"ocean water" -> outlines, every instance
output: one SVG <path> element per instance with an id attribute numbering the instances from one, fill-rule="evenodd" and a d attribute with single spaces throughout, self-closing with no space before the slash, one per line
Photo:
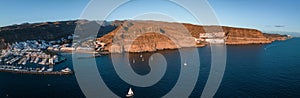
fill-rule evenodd
<path id="1" fill-rule="evenodd" d="M 286 41 L 280 41 L 264 45 L 239 45 L 227 46 L 227 64 L 223 79 L 219 88 L 215 96 L 216 98 L 239 97 L 281 97 L 285 98 L 296 97 L 300 97 L 300 42 L 300 38 L 294 38 Z M 129 54 L 132 69 L 139 75 L 146 75 L 152 71 L 148 64 L 152 54 L 159 53 L 163 55 L 166 59 L 167 64 L 167 69 L 161 80 L 152 86 L 148 87 L 138 87 L 127 83 L 120 78 L 116 72 L 112 64 L 111 55 L 98 57 L 99 58 L 84 58 L 87 59 L 95 59 L 99 73 L 105 84 L 112 92 L 120 97 L 124 97 L 131 86 L 135 94 L 134 98 L 149 98 L 162 97 L 174 88 L 178 79 L 182 63 L 180 60 L 180 54 L 178 50 L 166 50 L 153 53 L 142 53 L 143 57 L 141 58 L 139 53 L 133 54 Z M 30 75 L 6 73 L 0 73 L 0 98 L 10 97 L 11 98 L 83 98 L 85 96 L 78 83 L 75 75 L 57 76 Z M 198 48 L 201 66 L 197 83 L 190 95 L 190 97 L 200 97 L 208 78 L 210 69 L 211 55 L 210 46 Z M 72 69 L 72 54 L 65 54 L 67 61 L 59 64 L 58 67 L 70 66 Z M 83 66 L 87 66 L 87 70 L 89 65 L 81 65 Z M 189 49 L 184 49 L 185 51 L 189 51 Z M 82 60 L 76 58 L 73 60 Z M 94 91 L 100 93 L 102 91 Z"/>

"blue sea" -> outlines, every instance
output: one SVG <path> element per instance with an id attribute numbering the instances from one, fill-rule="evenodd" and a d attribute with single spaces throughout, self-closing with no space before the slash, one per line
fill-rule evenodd
<path id="1" fill-rule="evenodd" d="M 284 41 L 277 41 L 271 44 L 259 45 L 227 45 L 227 54 L 226 67 L 222 81 L 214 97 L 218 98 L 239 97 L 243 98 L 254 97 L 263 98 L 267 97 L 284 98 L 300 98 L 300 38 L 294 38 Z M 96 60 L 97 66 L 93 67 L 99 70 L 99 75 L 111 92 L 117 96 L 121 97 L 125 97 L 130 87 L 133 89 L 135 98 L 151 98 L 162 97 L 167 94 L 177 85 L 176 83 L 179 77 L 180 71 L 182 67 L 182 63 L 180 59 L 180 54 L 178 50 L 166 50 L 157 52 L 129 54 L 129 61 L 131 61 L 131 66 L 135 73 L 143 76 L 151 72 L 148 62 L 152 55 L 158 53 L 162 54 L 166 58 L 167 66 L 167 70 L 161 79 L 154 85 L 147 87 L 140 87 L 129 84 L 121 79 L 116 72 L 112 64 L 112 55 L 108 55 L 95 58 L 83 58 L 86 59 Z M 78 84 L 77 77 L 74 75 L 45 75 L 29 75 L 23 74 L 3 73 L 0 73 L 0 98 L 82 98 L 86 97 L 84 91 L 82 86 Z M 211 50 L 210 45 L 202 48 L 196 48 L 200 56 L 200 62 L 201 66 L 197 82 L 189 97 L 200 97 L 207 81 L 211 67 Z M 72 58 L 72 54 L 68 53 L 61 54 L 66 57 L 68 60 L 55 66 L 66 66 L 73 68 L 72 60 L 80 61 L 82 58 Z M 91 81 L 86 83 L 90 86 L 98 86 Z M 104 91 L 99 90 L 91 91 L 96 92 L 103 93 Z M 80 65 L 82 66 L 86 66 L 87 69 L 93 66 L 87 65 Z M 88 71 L 85 76 L 89 76 Z M 182 95 L 179 91 L 178 96 Z M 144 55 L 141 59 L 140 55 Z M 96 97 L 103 97 L 104 95 Z M 190 49 L 184 49 L 187 51 Z"/>

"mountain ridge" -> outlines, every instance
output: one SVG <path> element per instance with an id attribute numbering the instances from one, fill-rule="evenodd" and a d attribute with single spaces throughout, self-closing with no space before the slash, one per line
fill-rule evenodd
<path id="1" fill-rule="evenodd" d="M 284 40 L 288 38 L 288 35 L 271 34 L 267 34 L 255 29 L 247 28 L 240 28 L 225 26 L 207 26 L 191 24 L 187 23 L 167 22 L 158 21 L 136 20 L 129 20 L 103 21 L 75 20 L 68 21 L 45 22 L 39 23 L 31 23 L 33 24 L 26 23 L 19 25 L 15 25 L 3 27 L 0 28 L 0 39 L 4 42 L 9 43 L 30 40 L 45 40 L 49 41 L 54 40 L 74 34 L 75 28 L 80 34 L 77 36 L 84 37 L 96 36 L 97 40 L 106 43 L 108 47 L 104 47 L 104 51 L 116 52 L 120 52 L 124 51 L 129 52 L 135 52 L 154 51 L 168 49 L 174 49 L 184 47 L 189 47 L 193 46 L 200 47 L 204 46 L 209 43 L 199 43 L 195 45 L 194 40 L 200 37 L 201 34 L 216 32 L 224 32 L 225 34 L 224 39 L 226 40 L 225 43 L 229 45 L 252 44 L 265 44 L 270 43 L 277 40 Z M 112 45 L 114 37 L 118 45 Z M 92 35 L 97 31 L 98 31 L 98 35 Z M 113 51 L 111 47 L 114 47 Z"/>

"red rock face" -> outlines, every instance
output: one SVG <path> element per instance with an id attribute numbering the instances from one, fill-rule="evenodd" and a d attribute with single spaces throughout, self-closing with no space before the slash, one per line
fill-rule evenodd
<path id="1" fill-rule="evenodd" d="M 262 32 L 258 31 L 259 30 L 249 29 L 234 28 L 230 28 L 228 32 L 228 38 L 226 40 L 226 44 L 262 44 L 271 43 L 272 41 L 265 37 Z"/>
<path id="2" fill-rule="evenodd" d="M 161 50 L 166 49 L 175 49 L 183 47 L 191 47 L 204 46 L 204 44 L 194 44 L 194 38 L 199 38 L 200 33 L 213 32 L 225 32 L 226 36 L 225 43 L 228 44 L 237 44 L 235 45 L 244 44 L 264 44 L 274 42 L 272 41 L 287 38 L 279 35 L 277 36 L 271 36 L 272 34 L 267 35 L 262 33 L 262 32 L 254 29 L 238 28 L 229 27 L 221 26 L 203 26 L 188 24 L 172 23 L 153 21 L 126 21 L 122 23 L 117 22 L 120 24 L 118 28 L 104 36 L 99 38 L 98 40 L 108 44 L 105 50 L 112 52 L 145 52 Z"/>
<path id="3" fill-rule="evenodd" d="M 121 52 L 145 52 L 161 50 L 168 49 L 175 49 L 183 47 L 190 47 L 195 46 L 194 41 L 194 37 L 189 34 L 188 31 L 183 25 L 179 24 L 175 24 L 163 22 L 145 21 L 127 21 L 118 27 L 117 29 L 110 33 L 98 39 L 98 40 L 107 44 L 107 48 L 103 49 L 112 52 L 120 53 Z"/>
<path id="4" fill-rule="evenodd" d="M 125 46 L 125 49 L 129 49 L 124 51 L 132 52 L 149 51 L 147 52 L 154 51 L 168 49 L 176 49 L 178 48 L 176 44 L 169 38 L 165 36 L 158 33 L 157 33 L 151 32 L 153 33 L 147 33 L 140 36 L 133 41 L 131 45 Z"/>

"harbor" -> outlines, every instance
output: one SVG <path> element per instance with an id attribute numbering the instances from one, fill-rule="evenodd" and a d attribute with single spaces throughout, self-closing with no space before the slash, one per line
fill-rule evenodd
<path id="1" fill-rule="evenodd" d="M 0 55 L 0 72 L 6 72 L 22 74 L 29 74 L 50 75 L 64 75 L 73 74 L 72 70 L 68 68 L 68 66 L 61 67 L 56 65 L 65 61 L 66 61 L 66 58 L 59 53 L 58 53 L 47 51 L 47 47 L 54 46 L 56 46 L 52 44 L 56 42 L 54 42 L 50 42 L 33 40 L 28 40 L 24 42 L 18 42 L 12 43 L 8 45 L 7 49 L 1 50 Z M 58 44 L 62 44 L 58 42 L 57 42 Z M 58 70 L 57 67 L 58 67 L 60 68 Z M 54 70 L 55 67 L 56 69 Z"/>

